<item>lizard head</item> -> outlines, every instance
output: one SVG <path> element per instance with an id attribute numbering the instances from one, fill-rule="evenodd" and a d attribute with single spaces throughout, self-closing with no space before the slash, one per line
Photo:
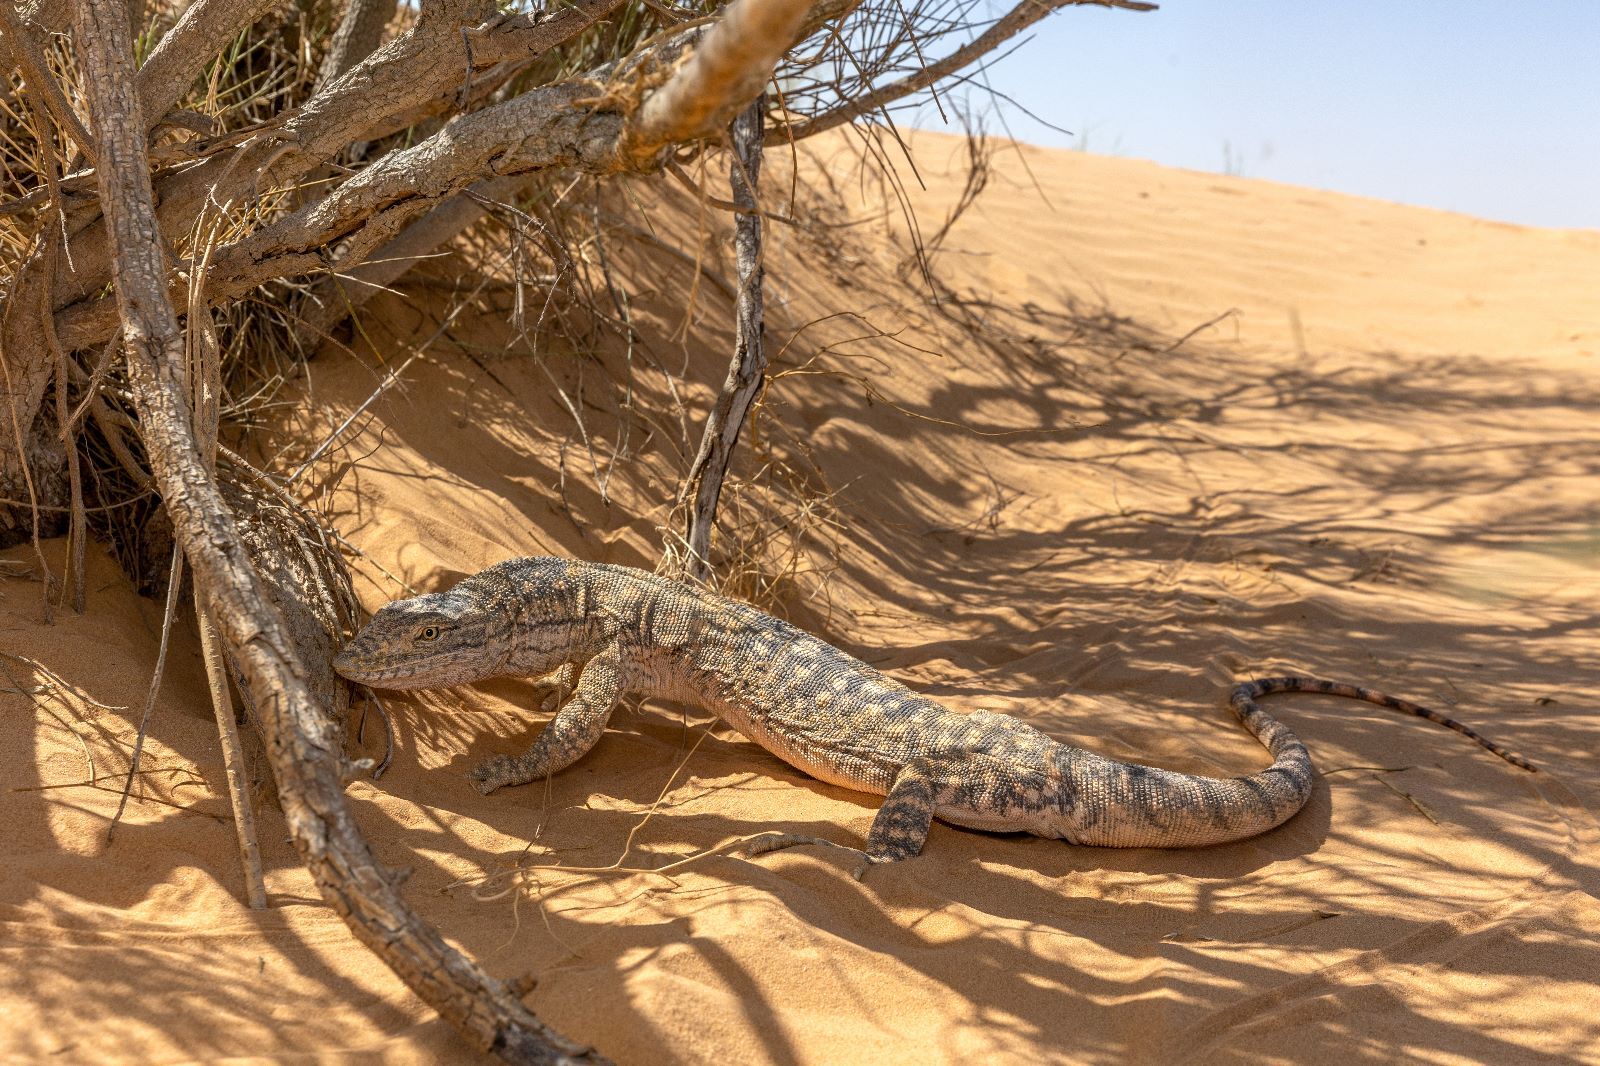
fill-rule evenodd
<path id="1" fill-rule="evenodd" d="M 386 604 L 333 660 L 333 668 L 346 679 L 391 689 L 433 688 L 468 683 L 502 673 L 512 649 L 516 610 L 497 583 L 480 574 L 448 590 Z"/>

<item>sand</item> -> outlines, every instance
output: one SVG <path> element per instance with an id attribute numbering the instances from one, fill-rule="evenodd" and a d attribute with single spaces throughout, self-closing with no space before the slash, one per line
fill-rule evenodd
<path id="1" fill-rule="evenodd" d="M 941 303 L 904 263 L 906 225 L 876 186 L 860 183 L 841 138 L 802 163 L 802 187 L 836 181 L 846 207 L 818 215 L 819 192 L 792 207 L 811 227 L 775 232 L 769 290 L 779 369 L 753 448 L 784 459 L 833 497 L 834 526 L 812 520 L 809 563 L 767 590 L 777 609 L 957 709 L 1013 712 L 1071 744 L 1191 772 L 1246 773 L 1267 759 L 1218 702 L 1230 680 L 1295 669 L 1378 686 L 1449 710 L 1546 768 L 1525 775 L 1447 731 L 1363 705 L 1301 696 L 1274 701 L 1327 775 L 1304 813 L 1262 838 L 1205 851 L 1103 850 L 936 826 L 921 858 L 853 881 L 841 859 L 806 848 L 750 861 L 718 856 L 673 876 L 531 870 L 513 884 L 516 866 L 654 867 L 744 833 L 783 828 L 859 844 L 877 801 L 812 781 L 690 709 L 649 705 L 621 712 L 594 753 L 550 783 L 478 797 L 462 776 L 480 758 L 519 748 L 542 720 L 533 686 L 514 680 L 391 700 L 399 741 L 392 771 L 349 795 L 384 860 L 414 866 L 408 897 L 455 942 L 502 975 L 538 974 L 529 1004 L 557 1027 L 622 1062 L 1600 1062 L 1600 885 L 1594 805 L 1600 801 L 1600 233 L 1548 231 L 1132 161 L 1007 146 L 988 188 L 932 259 Z M 193 625 L 177 627 L 136 796 L 111 843 L 106 832 L 156 653 L 161 613 L 94 552 L 89 614 L 42 626 L 26 548 L 0 565 L 0 650 L 38 660 L 66 682 L 50 691 L 30 665 L 6 658 L 0 704 L 14 739 L 0 750 L 0 1060 L 11 1062 L 458 1062 L 475 1058 L 321 904 L 269 802 L 261 813 L 271 910 L 245 910 Z M 526 552 L 653 566 L 686 439 L 667 382 L 702 410 L 728 351 L 726 295 L 638 233 L 688 240 L 700 221 L 642 184 L 609 255 L 643 343 L 582 354 L 542 339 L 531 356 L 503 309 L 440 321 L 440 281 L 377 298 L 354 354 L 326 352 L 259 454 L 294 464 L 418 345 L 433 342 L 303 486 L 357 549 L 358 590 L 369 608 Z M 918 136 L 918 183 L 901 167 L 925 236 L 936 231 L 964 184 L 958 141 Z M 732 268 L 713 250 L 704 273 L 726 280 Z"/>

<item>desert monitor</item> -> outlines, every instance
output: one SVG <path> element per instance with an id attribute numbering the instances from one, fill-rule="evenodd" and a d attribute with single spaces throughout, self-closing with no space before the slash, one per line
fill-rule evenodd
<path id="1" fill-rule="evenodd" d="M 538 780 L 568 767 L 596 745 L 621 697 L 630 693 L 678 700 L 709 709 L 745 736 L 814 777 L 842 787 L 887 796 L 872 824 L 860 865 L 897 861 L 921 852 L 933 818 L 981 830 L 1030 833 L 1087 845 L 1122 847 L 1191 847 L 1232 842 L 1273 829 L 1302 809 L 1313 789 L 1313 767 L 1303 742 L 1254 702 L 1267 693 L 1295 691 L 1347 696 L 1427 719 L 1462 733 L 1509 762 L 1532 772 L 1533 764 L 1442 714 L 1370 689 L 1297 676 L 1240 683 L 1230 696 L 1233 712 L 1274 757 L 1270 768 L 1224 780 L 1117 761 L 1055 741 L 1018 718 L 989 712 L 955 713 L 804 631 L 759 610 L 638 569 L 546 557 L 510 559 L 462 581 L 451 589 L 383 606 L 333 663 L 348 679 L 394 690 L 451 686 L 503 675 L 539 677 L 555 672 L 557 686 L 572 693 L 524 755 L 492 757 L 469 775 L 481 793 Z M 774 833 L 753 851 L 821 840 Z"/>

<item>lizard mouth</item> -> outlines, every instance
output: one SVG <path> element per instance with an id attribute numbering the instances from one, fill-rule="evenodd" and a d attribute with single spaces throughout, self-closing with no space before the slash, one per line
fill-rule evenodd
<path id="1" fill-rule="evenodd" d="M 366 683 L 382 680 L 383 671 L 367 666 L 344 651 L 333 658 L 331 666 L 337 674 L 351 681 Z"/>
<path id="2" fill-rule="evenodd" d="M 363 656 L 356 647 L 348 647 L 332 658 L 331 665 L 336 673 L 348 680 L 366 684 L 379 684 L 396 679 L 403 673 L 413 672 L 409 667 L 398 664 L 388 665 L 370 656 Z"/>
<path id="3" fill-rule="evenodd" d="M 438 657 L 434 660 L 421 660 L 411 657 L 385 659 L 378 656 L 362 656 L 356 649 L 347 649 L 334 657 L 331 664 L 335 672 L 348 680 L 376 687 L 399 690 L 447 687 L 469 682 L 482 676 L 448 657 Z"/>
<path id="4" fill-rule="evenodd" d="M 336 673 L 348 680 L 377 687 L 396 689 L 405 689 L 421 687 L 431 687 L 431 683 L 415 684 L 408 670 L 398 668 L 386 669 L 343 663 L 336 659 L 333 665 Z"/>

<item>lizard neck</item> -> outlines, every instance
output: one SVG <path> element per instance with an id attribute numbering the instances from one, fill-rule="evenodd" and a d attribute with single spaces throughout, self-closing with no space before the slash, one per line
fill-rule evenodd
<path id="1" fill-rule="evenodd" d="M 512 646 L 505 672 L 529 676 L 540 676 L 568 663 L 583 663 L 617 640 L 619 633 L 614 615 L 594 593 L 587 581 L 568 581 L 545 589 L 539 597 L 526 599 L 520 605 L 511 635 Z"/>

